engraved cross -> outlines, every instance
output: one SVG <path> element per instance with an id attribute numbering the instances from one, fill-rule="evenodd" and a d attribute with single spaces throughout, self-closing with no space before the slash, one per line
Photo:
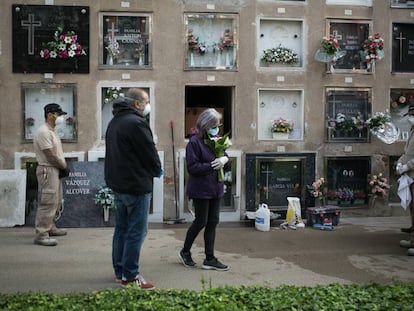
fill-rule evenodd
<path id="1" fill-rule="evenodd" d="M 406 38 L 402 36 L 402 32 L 400 32 L 399 37 L 394 38 L 397 40 L 399 40 L 399 48 L 400 54 L 399 52 L 400 56 L 400 63 L 402 63 L 402 52 L 403 44 L 403 40 L 407 39 Z"/>
<path id="2" fill-rule="evenodd" d="M 38 27 L 42 25 L 41 22 L 42 21 L 35 21 L 34 18 L 34 14 L 28 14 L 28 20 L 22 20 L 21 22 L 21 26 L 26 27 L 27 27 L 28 31 L 28 54 L 30 55 L 34 55 L 34 37 L 35 27 Z"/>

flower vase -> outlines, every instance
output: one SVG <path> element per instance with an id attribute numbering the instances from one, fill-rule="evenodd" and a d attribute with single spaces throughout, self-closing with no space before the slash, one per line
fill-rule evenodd
<path id="1" fill-rule="evenodd" d="M 106 64 L 112 66 L 113 64 L 113 56 L 112 55 L 108 55 L 107 58 Z"/>
<path id="2" fill-rule="evenodd" d="M 104 208 L 103 206 L 104 217 L 104 221 L 107 222 L 109 221 L 109 216 L 110 208 L 105 206 Z"/>
<path id="3" fill-rule="evenodd" d="M 28 126 L 26 129 L 27 133 L 26 138 L 28 139 L 32 139 L 33 137 L 32 126 Z"/>
<path id="4" fill-rule="evenodd" d="M 226 51 L 225 56 L 225 67 L 228 68 L 231 66 L 230 63 L 230 57 L 229 53 L 230 55 L 229 51 Z"/>
<path id="5" fill-rule="evenodd" d="M 221 55 L 222 55 L 220 51 L 218 54 L 217 52 L 216 67 L 221 67 L 222 65 Z"/>
<path id="6" fill-rule="evenodd" d="M 375 72 L 375 61 L 373 60 L 368 63 L 367 64 L 367 71 L 372 73 Z"/>
<path id="7" fill-rule="evenodd" d="M 332 73 L 333 73 L 335 69 L 334 68 L 334 64 L 332 63 L 330 63 L 329 71 Z"/>
<path id="8" fill-rule="evenodd" d="M 195 66 L 194 61 L 194 57 L 193 53 L 190 53 L 190 67 L 194 67 Z"/>
<path id="9" fill-rule="evenodd" d="M 273 139 L 278 140 L 288 140 L 289 136 L 289 133 L 281 132 L 273 132 L 272 135 Z"/>

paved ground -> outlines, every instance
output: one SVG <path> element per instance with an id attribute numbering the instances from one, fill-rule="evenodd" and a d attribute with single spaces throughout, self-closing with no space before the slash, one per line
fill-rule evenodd
<path id="1" fill-rule="evenodd" d="M 309 228 L 294 230 L 281 230 L 275 220 L 270 232 L 261 232 L 254 229 L 253 223 L 222 223 L 217 230 L 216 256 L 232 268 L 227 272 L 207 271 L 197 268 L 184 268 L 176 256 L 182 245 L 188 224 L 171 225 L 151 224 L 149 233 L 142 252 L 141 270 L 146 279 L 152 282 L 159 288 L 185 288 L 198 290 L 204 287 L 224 285 L 252 285 L 256 284 L 274 286 L 283 284 L 312 286 L 318 284 L 341 283 L 387 283 L 395 280 L 414 281 L 414 257 L 406 256 L 406 250 L 399 247 L 399 240 L 409 236 L 400 232 L 399 227 L 408 226 L 408 217 L 379 217 L 359 218 L 341 218 L 340 224 L 332 231 L 323 231 Z M 69 228 L 67 236 L 59 238 L 59 245 L 55 247 L 43 247 L 32 244 L 34 229 L 30 227 L 18 227 L 14 228 L 0 228 L 0 292 L 9 293 L 35 291 L 44 291 L 56 293 L 79 292 L 120 287 L 114 282 L 111 264 L 111 246 L 112 228 Z M 193 257 L 200 267 L 203 259 L 202 235 L 197 239 L 193 249 Z"/>

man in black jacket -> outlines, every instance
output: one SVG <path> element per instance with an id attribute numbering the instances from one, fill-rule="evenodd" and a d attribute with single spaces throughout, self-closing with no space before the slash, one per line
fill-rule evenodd
<path id="1" fill-rule="evenodd" d="M 120 97 L 113 105 L 113 117 L 108 126 L 106 134 L 105 179 L 108 186 L 113 190 L 115 197 L 115 226 L 113 238 L 112 260 L 116 279 L 126 286 L 137 286 L 143 289 L 154 289 L 153 285 L 145 280 L 140 273 L 139 268 L 140 251 L 147 233 L 147 225 L 150 203 L 151 193 L 153 189 L 153 178 L 162 176 L 161 163 L 153 139 L 152 132 L 145 117 L 150 111 L 149 99 L 148 95 L 143 89 L 132 88 L 127 91 L 124 97 Z"/>

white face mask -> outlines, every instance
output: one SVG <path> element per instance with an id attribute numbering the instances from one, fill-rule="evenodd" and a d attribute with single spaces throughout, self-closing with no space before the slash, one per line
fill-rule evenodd
<path id="1" fill-rule="evenodd" d="M 147 116 L 150 112 L 151 111 L 151 107 L 149 103 L 147 103 L 144 108 L 143 113 L 142 111 L 143 116 Z"/>
<path id="2" fill-rule="evenodd" d="M 58 116 L 55 121 L 55 125 L 59 125 L 64 123 L 64 117 L 62 116 Z"/>
<path id="3" fill-rule="evenodd" d="M 409 115 L 408 118 L 408 123 L 410 123 L 410 125 L 414 125 L 414 116 L 413 115 Z"/>

